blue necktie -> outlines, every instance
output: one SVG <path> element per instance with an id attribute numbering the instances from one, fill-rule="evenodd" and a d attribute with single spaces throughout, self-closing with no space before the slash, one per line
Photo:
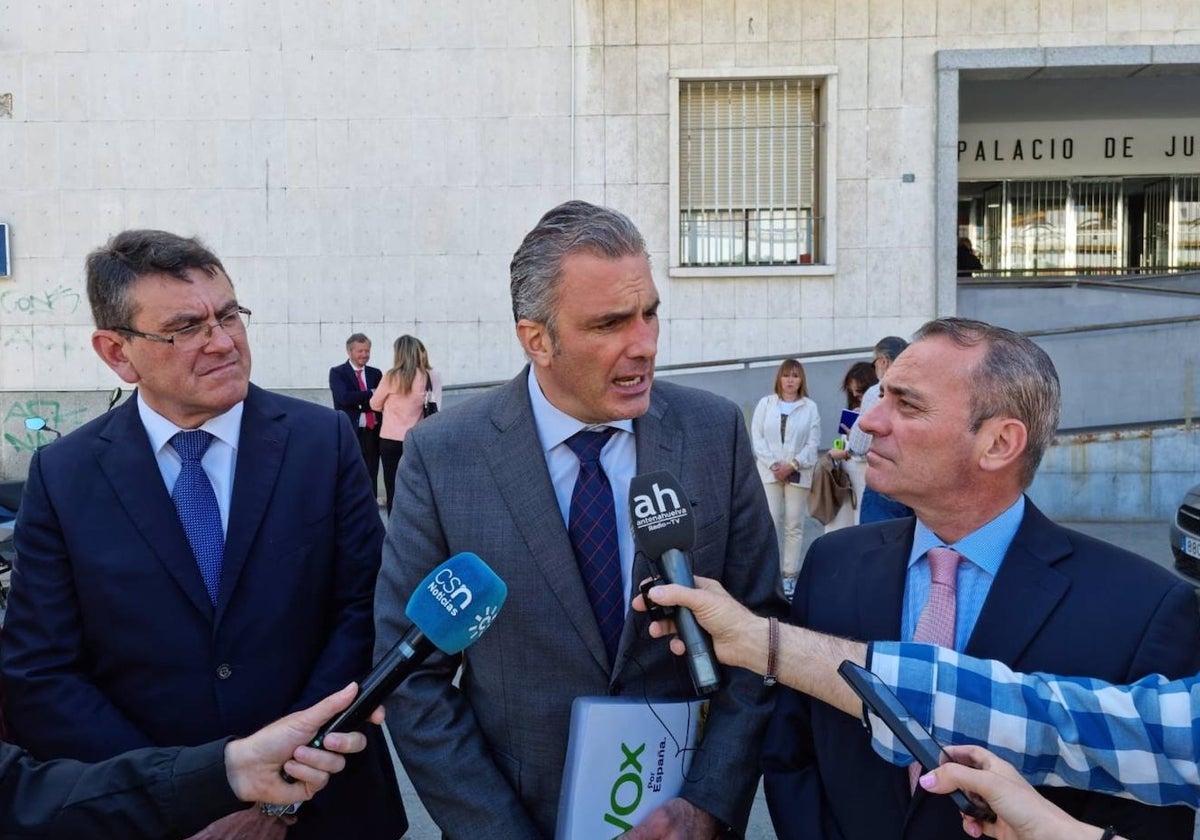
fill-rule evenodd
<path id="1" fill-rule="evenodd" d="M 224 536 L 218 503 L 212 485 L 200 462 L 214 437 L 208 432 L 197 430 L 180 432 L 172 437 L 170 443 L 182 460 L 182 467 L 172 492 L 172 497 L 211 601 L 216 604 L 219 589 L 224 546 Z"/>
<path id="2" fill-rule="evenodd" d="M 624 622 L 624 604 L 614 502 L 612 488 L 599 462 L 600 452 L 616 429 L 609 427 L 596 431 L 583 430 L 568 438 L 566 443 L 580 460 L 580 470 L 572 493 L 569 512 L 568 532 L 591 605 L 598 623 L 611 664 L 615 661 L 617 649 Z"/>

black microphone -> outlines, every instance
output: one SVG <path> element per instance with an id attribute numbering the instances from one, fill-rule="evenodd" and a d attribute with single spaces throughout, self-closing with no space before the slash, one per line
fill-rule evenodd
<path id="1" fill-rule="evenodd" d="M 660 471 L 632 477 L 628 495 L 635 541 L 660 576 L 668 582 L 691 588 L 695 586 L 690 561 L 685 552 L 691 549 L 695 539 L 695 524 L 682 487 L 670 472 Z M 711 694 L 720 687 L 720 678 L 710 636 L 699 624 L 690 610 L 679 606 L 675 612 L 676 629 L 686 648 L 686 659 L 695 689 L 700 694 Z"/>
<path id="2" fill-rule="evenodd" d="M 320 749 L 328 732 L 354 730 L 364 723 L 377 706 L 436 649 L 448 654 L 456 654 L 475 642 L 490 627 L 508 595 L 506 585 L 476 554 L 463 552 L 449 559 L 430 572 L 413 593 L 406 607 L 405 615 L 414 624 L 362 680 L 359 692 L 350 706 L 320 729 L 310 745 Z"/>

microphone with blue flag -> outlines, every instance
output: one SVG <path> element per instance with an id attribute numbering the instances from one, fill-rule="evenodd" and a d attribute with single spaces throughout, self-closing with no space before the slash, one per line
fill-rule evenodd
<path id="1" fill-rule="evenodd" d="M 436 649 L 446 654 L 457 654 L 479 639 L 494 621 L 507 597 L 507 587 L 491 568 L 474 553 L 462 552 L 449 559 L 430 572 L 413 593 L 405 609 L 405 615 L 414 624 L 360 683 L 360 691 L 351 705 L 322 728 L 310 744 L 321 749 L 328 732 L 354 730 L 363 724 L 371 714 L 416 667 Z"/>

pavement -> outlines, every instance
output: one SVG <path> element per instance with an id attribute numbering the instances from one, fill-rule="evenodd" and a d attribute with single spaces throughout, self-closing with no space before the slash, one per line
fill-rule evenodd
<path id="1" fill-rule="evenodd" d="M 1150 559 L 1173 572 L 1173 557 L 1170 549 L 1167 521 L 1141 522 L 1062 522 L 1066 526 L 1125 548 Z M 440 833 L 421 804 L 402 768 L 399 772 L 401 787 L 410 822 L 410 829 L 406 837 L 412 840 L 440 840 Z M 771 824 L 761 785 L 754 803 L 746 834 L 746 840 L 773 840 L 776 836 Z M 821 534 L 821 525 L 810 518 L 807 523 L 805 533 L 805 551 L 810 542 Z M 1200 829 L 1198 827 L 1195 840 L 1200 840 Z M 1191 583 L 1198 583 L 1188 578 L 1182 578 Z"/>

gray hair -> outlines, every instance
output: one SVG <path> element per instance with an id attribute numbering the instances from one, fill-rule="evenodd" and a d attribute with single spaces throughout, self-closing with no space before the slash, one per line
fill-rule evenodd
<path id="1" fill-rule="evenodd" d="M 1013 331 L 975 320 L 959 318 L 945 318 L 931 321 L 921 327 L 914 336 L 914 342 L 934 337 L 944 337 L 963 348 L 985 345 L 985 354 L 971 375 L 970 422 L 972 431 L 977 431 L 987 419 L 997 416 L 1011 417 L 1023 422 L 1027 431 L 1027 443 L 1020 474 L 1023 489 L 1031 484 L 1041 461 L 1057 430 L 1061 405 L 1060 383 L 1054 364 L 1045 351 L 1029 339 Z"/>
<path id="2" fill-rule="evenodd" d="M 357 332 L 350 335 L 347 339 L 345 345 L 348 351 L 352 345 L 362 343 L 371 344 L 370 339 L 363 333 Z"/>
<path id="3" fill-rule="evenodd" d="M 884 356 L 889 362 L 894 362 L 901 352 L 908 347 L 908 343 L 903 338 L 896 336 L 888 336 L 881 339 L 875 344 L 873 349 L 875 353 Z"/>
<path id="4" fill-rule="evenodd" d="M 617 259 L 633 255 L 648 255 L 643 237 L 629 218 L 616 210 L 597 206 L 581 200 L 570 200 L 548 211 L 525 237 L 514 255 L 510 265 L 510 289 L 515 322 L 525 319 L 545 325 L 552 344 L 558 346 L 555 320 L 558 308 L 558 289 L 561 279 L 562 262 L 569 253 L 582 252 L 611 259 Z"/>
<path id="5" fill-rule="evenodd" d="M 228 275 L 220 261 L 198 238 L 187 238 L 159 230 L 136 229 L 123 231 L 110 239 L 105 245 L 91 252 L 86 259 L 86 279 L 88 299 L 97 329 L 129 328 L 136 313 L 129 294 L 130 289 L 140 277 L 151 274 L 165 274 L 186 282 L 191 282 L 186 273 L 190 269 L 199 269 L 214 277 L 219 273 Z"/>

